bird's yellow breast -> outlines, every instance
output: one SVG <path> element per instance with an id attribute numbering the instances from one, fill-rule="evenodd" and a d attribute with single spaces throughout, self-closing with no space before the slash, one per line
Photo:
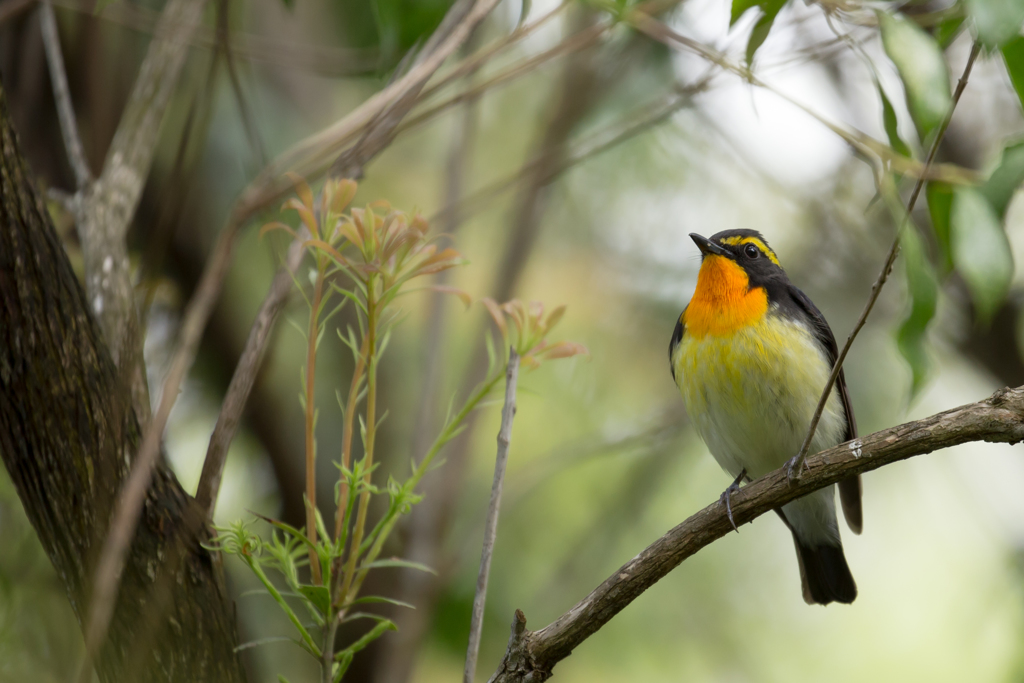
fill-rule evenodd
<path id="1" fill-rule="evenodd" d="M 689 415 L 711 452 L 723 467 L 736 477 L 744 467 L 751 477 L 758 477 L 780 466 L 798 451 L 831 368 L 822 348 L 806 326 L 770 310 L 754 321 L 721 334 L 691 334 L 689 313 L 683 315 L 687 325 L 672 358 L 674 374 Z M 837 392 L 832 392 L 812 445 L 812 451 L 841 442 L 845 421 Z"/>

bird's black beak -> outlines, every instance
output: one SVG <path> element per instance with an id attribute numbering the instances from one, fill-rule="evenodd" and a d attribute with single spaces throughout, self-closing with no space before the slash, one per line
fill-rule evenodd
<path id="1" fill-rule="evenodd" d="M 702 236 L 695 233 L 689 233 L 691 238 L 699 248 L 703 255 L 716 255 L 728 257 L 731 254 L 721 246 Z"/>

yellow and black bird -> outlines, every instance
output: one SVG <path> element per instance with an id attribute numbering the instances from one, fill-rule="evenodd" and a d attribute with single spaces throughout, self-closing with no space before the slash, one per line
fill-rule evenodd
<path id="1" fill-rule="evenodd" d="M 763 236 L 754 230 L 728 230 L 708 238 L 690 234 L 703 256 L 694 295 L 677 322 L 669 347 L 670 367 L 692 422 L 719 464 L 737 480 L 721 496 L 731 519 L 729 496 L 743 480 L 750 481 L 782 466 L 799 451 L 819 399 L 837 357 L 837 345 L 828 324 L 810 299 L 791 283 Z M 784 505 L 778 513 L 794 537 L 805 602 L 811 604 L 852 603 L 858 592 L 843 552 L 835 507 L 834 487 L 830 486 Z M 856 437 L 856 426 L 844 376 L 841 372 L 820 419 L 810 450 L 811 454 Z M 849 528 L 859 534 L 862 527 L 861 484 L 859 476 L 839 483 L 840 498 Z"/>

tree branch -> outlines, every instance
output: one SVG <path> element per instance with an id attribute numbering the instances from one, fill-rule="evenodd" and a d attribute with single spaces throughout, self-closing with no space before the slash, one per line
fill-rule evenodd
<path id="1" fill-rule="evenodd" d="M 784 466 L 744 487 L 731 498 L 732 513 L 737 524 L 743 524 L 808 493 L 895 462 L 967 442 L 980 441 L 1010 443 L 1024 442 L 1024 387 L 999 390 L 987 399 L 890 428 L 826 450 L 806 460 L 803 478 L 790 484 Z M 552 676 L 552 668 L 646 590 L 689 557 L 733 530 L 724 507 L 716 501 L 675 527 L 611 575 L 589 595 L 548 626 L 536 632 L 525 631 L 525 617 L 517 611 L 507 652 L 488 683 L 543 682 Z"/>
<path id="2" fill-rule="evenodd" d="M 291 244 L 286 260 L 275 275 L 268 293 L 258 312 L 224 398 L 219 416 L 210 440 L 196 494 L 196 500 L 208 519 L 212 519 L 230 443 L 236 433 L 238 424 L 260 368 L 276 319 L 286 304 L 293 285 L 293 273 L 297 270 L 305 252 L 300 238 Z"/>
<path id="3" fill-rule="evenodd" d="M 143 426 L 148 422 L 150 407 L 142 356 L 143 333 L 139 327 L 127 251 L 126 234 L 137 207 L 154 155 L 160 127 L 187 53 L 189 40 L 201 19 L 206 0 L 170 0 L 163 11 L 107 155 L 100 177 L 76 196 L 75 216 L 83 251 L 86 289 L 91 308 L 97 318 L 116 364 L 130 371 L 133 402 Z"/>
<path id="4" fill-rule="evenodd" d="M 899 225 L 886 259 L 857 322 L 849 335 L 834 364 L 827 382 L 821 394 L 800 450 L 787 466 L 790 478 L 799 479 L 802 475 L 802 469 L 818 424 L 830 394 L 842 370 L 843 363 L 854 341 L 864 325 L 888 278 L 899 252 L 901 235 L 911 221 L 911 216 L 925 181 L 925 177 L 934 160 L 957 105 L 965 88 L 974 63 L 981 49 L 981 43 L 976 41 L 970 54 L 951 101 L 950 107 L 936 133 L 924 166 L 925 171 L 916 182 L 910 197 L 902 220 Z"/>
<path id="5" fill-rule="evenodd" d="M 511 348 L 506 373 L 506 388 L 501 423 L 497 439 L 498 443 L 492 487 L 483 538 L 480 566 L 471 616 L 471 625 L 463 678 L 463 683 L 473 683 L 476 669 L 483 624 L 488 579 L 495 541 L 504 479 L 510 446 L 513 419 L 516 412 L 516 390 L 520 361 L 516 350 Z"/>
<path id="6" fill-rule="evenodd" d="M 79 191 L 91 182 L 92 176 L 86 160 L 77 127 L 75 112 L 72 104 L 66 75 L 58 31 L 52 5 L 48 0 L 44 0 L 40 6 L 40 24 L 61 129 L 69 162 L 76 178 L 76 186 Z"/>

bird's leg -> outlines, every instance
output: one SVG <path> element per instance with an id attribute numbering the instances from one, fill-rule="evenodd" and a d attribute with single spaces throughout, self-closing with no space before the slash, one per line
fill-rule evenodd
<path id="1" fill-rule="evenodd" d="M 791 484 L 795 484 L 802 476 L 804 468 L 804 463 L 806 459 L 806 454 L 802 459 L 799 454 L 789 460 L 785 465 L 787 476 L 787 481 Z"/>
<path id="2" fill-rule="evenodd" d="M 732 494 L 739 491 L 741 482 L 747 477 L 745 467 L 732 483 L 725 490 L 720 497 L 720 504 L 724 504 L 726 508 L 728 518 L 735 531 L 738 533 L 738 528 L 734 520 L 732 512 L 730 499 Z"/>

